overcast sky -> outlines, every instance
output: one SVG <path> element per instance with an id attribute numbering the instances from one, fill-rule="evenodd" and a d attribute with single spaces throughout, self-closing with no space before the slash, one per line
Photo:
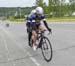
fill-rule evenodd
<path id="1" fill-rule="evenodd" d="M 28 7 L 33 6 L 35 5 L 35 1 L 37 0 L 0 0 L 0 7 L 27 7 L 30 6 Z M 44 0 L 47 2 L 48 2 L 48 0 Z"/>
<path id="2" fill-rule="evenodd" d="M 28 7 L 33 6 L 35 5 L 35 1 L 37 0 L 0 0 L 0 7 L 27 7 L 30 6 Z M 43 0 L 47 3 L 48 3 L 48 0 Z"/>

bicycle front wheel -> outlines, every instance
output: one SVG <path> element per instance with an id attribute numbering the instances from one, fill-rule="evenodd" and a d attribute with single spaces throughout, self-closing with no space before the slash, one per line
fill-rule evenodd
<path id="1" fill-rule="evenodd" d="M 52 47 L 50 42 L 48 38 L 47 37 L 43 37 L 41 43 L 42 43 L 41 48 L 44 59 L 48 62 L 51 61 L 52 57 Z"/>

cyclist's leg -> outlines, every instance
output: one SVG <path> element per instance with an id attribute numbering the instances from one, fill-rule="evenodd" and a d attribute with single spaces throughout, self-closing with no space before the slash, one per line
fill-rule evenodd
<path id="1" fill-rule="evenodd" d="M 32 33 L 33 39 L 34 44 L 33 42 L 33 49 L 36 50 L 37 46 L 36 44 L 37 36 L 36 30 L 35 32 L 33 29 Z"/>
<path id="2" fill-rule="evenodd" d="M 32 31 L 34 41 L 34 45 L 36 45 L 37 34 L 36 31 Z"/>
<path id="3" fill-rule="evenodd" d="M 47 30 L 44 26 L 40 24 L 39 26 L 39 30 L 43 31 L 46 30 Z"/>
<path id="4" fill-rule="evenodd" d="M 33 44 L 33 48 L 35 51 L 37 47 L 36 43 L 37 37 L 37 31 L 36 33 L 37 29 L 37 24 L 35 23 L 34 22 L 32 26 L 32 30 L 33 42 L 34 42 Z"/>
<path id="5" fill-rule="evenodd" d="M 32 34 L 31 29 L 32 25 L 31 27 L 31 22 L 27 22 L 26 24 L 27 28 L 28 38 L 28 43 L 30 47 L 31 45 L 30 46 L 30 41 Z"/>
<path id="6" fill-rule="evenodd" d="M 40 24 L 38 27 L 39 30 L 42 31 L 43 31 L 47 29 L 42 25 Z M 38 47 L 39 47 L 40 49 L 41 45 L 40 43 Z"/>
<path id="7" fill-rule="evenodd" d="M 30 42 L 32 34 L 32 32 L 28 32 L 28 42 L 29 46 L 31 46 Z"/>

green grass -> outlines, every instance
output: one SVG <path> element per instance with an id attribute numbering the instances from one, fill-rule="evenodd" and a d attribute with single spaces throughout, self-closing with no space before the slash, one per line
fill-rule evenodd
<path id="1" fill-rule="evenodd" d="M 61 22 L 62 21 L 75 21 L 75 17 L 54 17 L 50 18 L 47 18 L 47 21 L 55 21 L 53 22 L 57 21 L 55 22 L 59 21 Z"/>
<path id="2" fill-rule="evenodd" d="M 24 18 L 20 19 L 10 18 L 7 20 L 15 22 L 25 22 L 25 19 Z"/>
<path id="3" fill-rule="evenodd" d="M 50 18 L 46 18 L 47 22 L 62 22 L 63 20 L 63 22 L 67 21 L 71 22 L 69 21 L 74 21 L 75 23 L 75 17 L 54 17 Z M 25 21 L 24 17 L 23 19 L 16 19 L 12 17 L 11 17 L 8 19 L 3 18 L 6 20 L 8 20 L 12 22 L 25 22 Z"/>

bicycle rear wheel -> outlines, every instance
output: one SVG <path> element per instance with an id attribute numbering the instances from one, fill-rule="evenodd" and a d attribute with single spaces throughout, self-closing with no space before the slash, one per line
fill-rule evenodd
<path id="1" fill-rule="evenodd" d="M 50 42 L 48 38 L 47 37 L 43 37 L 42 40 L 41 44 L 42 42 L 41 48 L 44 59 L 48 62 L 51 61 L 52 57 L 52 47 Z"/>
<path id="2" fill-rule="evenodd" d="M 31 36 L 30 42 L 30 46 L 33 47 L 33 38 Z"/>

